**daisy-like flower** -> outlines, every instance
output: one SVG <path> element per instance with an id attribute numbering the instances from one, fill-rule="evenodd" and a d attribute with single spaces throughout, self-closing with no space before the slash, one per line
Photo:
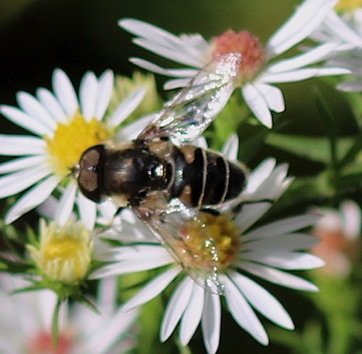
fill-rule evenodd
<path id="1" fill-rule="evenodd" d="M 63 71 L 56 69 L 53 75 L 53 93 L 43 87 L 37 90 L 36 97 L 24 92 L 18 92 L 17 97 L 19 108 L 4 105 L 0 106 L 0 111 L 3 116 L 32 134 L 26 135 L 0 135 L 0 154 L 7 156 L 18 156 L 18 158 L 0 165 L 0 174 L 5 175 L 0 178 L 0 198 L 5 198 L 25 191 L 23 196 L 15 202 L 5 217 L 5 223 L 11 223 L 23 214 L 44 202 L 57 189 L 61 194 L 58 220 L 67 220 L 76 203 L 82 219 L 89 229 L 93 227 L 96 214 L 96 205 L 79 193 L 76 182 L 71 175 L 71 171 L 78 162 L 81 155 L 88 147 L 101 143 L 107 140 L 129 139 L 133 137 L 134 132 L 141 129 L 136 122 L 120 130 L 116 130 L 121 122 L 137 107 L 143 96 L 143 90 L 139 89 L 122 102 L 112 114 L 107 114 L 107 108 L 111 99 L 114 77 L 112 71 L 107 71 L 98 78 L 91 71 L 85 74 L 80 85 L 78 97 L 67 75 Z"/>
<path id="2" fill-rule="evenodd" d="M 362 65 L 360 60 L 362 53 L 362 10 L 360 2 L 355 2 L 339 1 L 337 9 L 341 11 L 339 14 L 335 11 L 331 11 L 316 31 L 312 33 L 310 37 L 316 41 L 325 44 L 338 44 L 336 50 L 330 53 L 327 65 L 332 66 L 336 65 L 345 68 L 350 71 L 353 79 L 340 84 L 336 87 L 343 91 L 349 92 L 362 90 Z"/>
<path id="3" fill-rule="evenodd" d="M 242 61 L 239 74 L 239 82 L 243 98 L 257 119 L 267 127 L 272 127 L 272 118 L 271 111 L 278 112 L 284 111 L 284 102 L 282 91 L 273 84 L 294 82 L 314 77 L 328 75 L 336 75 L 348 72 L 347 70 L 335 67 L 317 67 L 313 65 L 323 60 L 335 48 L 337 44 L 329 43 L 318 46 L 302 54 L 285 59 L 276 58 L 308 37 L 321 24 L 338 0 L 306 0 L 302 4 L 284 25 L 270 37 L 263 47 L 259 39 L 248 31 L 237 32 L 230 30 L 208 41 L 199 34 L 177 36 L 157 27 L 135 19 L 123 19 L 118 23 L 122 28 L 137 36 L 133 42 L 150 51 L 178 63 L 189 67 L 185 69 L 166 69 L 139 58 L 130 58 L 134 64 L 151 71 L 176 78 L 166 83 L 165 88 L 182 87 L 202 68 L 215 57 L 232 52 L 241 53 Z"/>
<path id="4" fill-rule="evenodd" d="M 352 267 L 352 263 L 358 259 L 360 251 L 361 219 L 361 209 L 356 203 L 350 200 L 346 200 L 340 205 L 339 209 L 316 209 L 322 216 L 313 229 L 312 233 L 320 238 L 320 242 L 312 248 L 312 252 L 324 260 L 326 264 L 321 270 L 324 274 L 335 277 L 346 277 L 350 272 Z"/>
<path id="5" fill-rule="evenodd" d="M 257 227 L 252 227 L 270 207 L 270 203 L 260 203 L 244 204 L 240 211 L 232 218 L 226 214 L 214 215 L 204 213 L 207 219 L 206 224 L 213 236 L 213 244 L 218 250 L 218 265 L 220 282 L 223 284 L 225 301 L 228 310 L 238 324 L 264 346 L 268 343 L 268 335 L 253 309 L 285 329 L 294 329 L 293 322 L 283 307 L 275 297 L 247 275 L 249 274 L 280 285 L 300 290 L 317 291 L 316 286 L 301 278 L 287 273 L 288 270 L 309 269 L 322 266 L 320 258 L 299 251 L 311 247 L 316 239 L 299 230 L 313 225 L 318 218 L 314 215 L 304 215 L 292 217 Z M 188 344 L 201 322 L 204 342 L 208 353 L 214 353 L 218 350 L 221 324 L 221 295 L 213 293 L 203 287 L 185 272 L 168 251 L 150 231 L 137 219 L 129 218 L 122 220 L 122 230 L 118 231 L 118 239 L 131 245 L 103 249 L 95 257 L 111 263 L 95 271 L 90 277 L 99 278 L 140 271 L 162 268 L 161 273 L 148 283 L 138 294 L 125 304 L 124 311 L 135 308 L 149 301 L 164 291 L 171 284 L 176 287 L 169 301 L 162 321 L 160 337 L 162 341 L 167 340 L 179 323 L 179 338 L 183 346 Z M 275 160 L 268 159 L 250 173 L 243 199 L 248 200 L 277 199 L 292 181 L 287 176 L 287 165 L 276 166 Z M 230 159 L 236 159 L 237 139 L 233 138 L 224 151 Z M 210 255 L 200 254 L 199 262 L 210 262 Z M 202 238 L 202 229 L 200 234 L 188 241 L 196 243 Z M 116 234 L 110 234 L 113 239 Z"/>
<path id="6" fill-rule="evenodd" d="M 81 223 L 69 222 L 64 226 L 58 226 L 55 222 L 51 222 L 48 227 L 43 219 L 40 220 L 40 242 L 39 247 L 32 245 L 28 245 L 28 249 L 32 258 L 40 272 L 47 280 L 64 283 L 70 285 L 76 285 L 84 279 L 89 271 L 93 250 L 93 244 L 90 233 Z"/>
<path id="7" fill-rule="evenodd" d="M 35 291 L 10 295 L 10 292 L 30 285 L 19 277 L 0 273 L 0 300 L 2 305 L 0 311 L 0 352 L 4 354 L 26 353 L 33 354 L 45 353 L 64 354 L 115 354 L 124 353 L 133 348 L 136 342 L 132 333 L 137 315 L 137 310 L 125 314 L 116 306 L 116 290 L 114 278 L 100 282 L 95 303 L 100 313 L 94 312 L 84 305 L 76 304 L 72 306 L 65 305 L 61 308 L 60 317 L 58 343 L 55 349 L 53 345 L 51 330 L 53 313 L 57 300 L 56 294 L 48 290 Z"/>

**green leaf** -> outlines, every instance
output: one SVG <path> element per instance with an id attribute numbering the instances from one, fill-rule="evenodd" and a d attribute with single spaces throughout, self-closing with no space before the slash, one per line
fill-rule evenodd
<path id="1" fill-rule="evenodd" d="M 313 161 L 326 164 L 327 166 L 330 162 L 330 142 L 324 137 L 314 137 L 308 136 L 288 135 L 272 133 L 267 138 L 266 143 L 272 146 L 297 156 Z M 338 143 L 339 147 L 337 159 L 344 156 L 354 143 L 354 139 L 349 137 L 339 138 Z"/>
<path id="2" fill-rule="evenodd" d="M 239 129 L 239 142 L 240 140 L 239 149 L 239 160 L 245 163 L 249 163 L 256 154 L 262 149 L 270 131 L 263 127 L 250 125 L 248 124 L 243 124 Z"/>
<path id="3" fill-rule="evenodd" d="M 350 147 L 345 151 L 343 155 L 340 159 L 338 163 L 339 164 L 339 168 L 342 169 L 352 162 L 358 158 L 358 154 L 361 152 L 362 148 L 362 136 L 360 133 L 354 140 L 354 142 L 352 142 Z"/>

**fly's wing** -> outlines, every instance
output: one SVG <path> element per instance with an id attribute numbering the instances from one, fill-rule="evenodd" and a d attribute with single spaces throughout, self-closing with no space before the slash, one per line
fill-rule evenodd
<path id="1" fill-rule="evenodd" d="M 239 69 L 241 64 L 241 55 L 236 53 L 230 53 L 218 57 L 207 65 L 190 81 L 188 85 L 177 94 L 166 104 L 164 109 L 157 115 L 155 120 L 139 135 L 138 139 L 148 140 L 157 137 L 167 137 L 176 145 L 180 145 L 188 143 L 192 141 L 203 133 L 203 132 L 216 117 L 224 107 L 228 101 L 236 85 L 238 78 Z"/>
<path id="2" fill-rule="evenodd" d="M 168 203 L 166 209 L 158 209 L 148 202 L 144 204 L 133 207 L 138 216 L 148 227 L 168 250 L 189 276 L 200 285 L 213 293 L 221 295 L 224 293 L 224 288 L 222 283 L 219 278 L 219 268 L 218 263 L 219 257 L 212 233 L 213 232 L 207 230 L 205 220 L 201 217 L 204 212 L 190 208 L 180 201 L 179 199 L 175 198 Z M 161 203 L 158 195 L 157 203 Z"/>

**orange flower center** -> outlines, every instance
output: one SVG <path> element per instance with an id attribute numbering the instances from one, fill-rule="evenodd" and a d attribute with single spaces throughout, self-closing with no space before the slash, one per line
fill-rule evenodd
<path id="1" fill-rule="evenodd" d="M 221 55 L 229 53 L 238 53 L 242 55 L 242 62 L 240 68 L 240 77 L 241 83 L 249 81 L 257 75 L 265 61 L 264 49 L 260 42 L 259 38 L 244 30 L 242 31 L 236 32 L 232 30 L 228 30 L 221 35 L 215 38 L 213 43 L 212 54 L 213 59 Z"/>

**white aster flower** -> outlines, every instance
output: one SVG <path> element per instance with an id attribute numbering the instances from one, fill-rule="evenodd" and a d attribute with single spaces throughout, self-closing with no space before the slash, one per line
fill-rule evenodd
<path id="1" fill-rule="evenodd" d="M 326 208 L 318 208 L 314 211 L 322 215 L 316 224 L 312 232 L 315 235 L 319 237 L 321 241 L 317 245 L 312 248 L 312 252 L 323 259 L 326 264 L 320 271 L 332 277 L 345 277 L 349 275 L 351 271 L 354 262 L 357 262 L 360 257 L 360 239 L 361 233 L 362 215 L 360 207 L 353 200 L 344 200 L 338 209 Z"/>
<path id="2" fill-rule="evenodd" d="M 301 251 L 314 245 L 316 239 L 299 230 L 313 225 L 318 218 L 314 215 L 304 215 L 288 218 L 257 227 L 252 227 L 270 207 L 270 203 L 261 203 L 244 204 L 232 220 L 224 214 L 209 217 L 215 219 L 213 226 L 220 231 L 213 239 L 220 245 L 225 239 L 222 231 L 228 230 L 227 241 L 231 246 L 222 246 L 220 254 L 219 276 L 224 288 L 226 307 L 238 324 L 258 341 L 265 345 L 269 342 L 267 334 L 254 309 L 278 325 L 287 329 L 293 329 L 294 325 L 289 315 L 275 297 L 247 275 L 249 274 L 277 284 L 299 290 L 316 291 L 316 287 L 308 281 L 285 272 L 289 270 L 310 269 L 323 265 L 320 259 Z M 132 244 L 100 250 L 96 256 L 103 261 L 112 262 L 92 273 L 91 277 L 100 278 L 164 267 L 162 272 L 151 281 L 133 298 L 125 306 L 124 311 L 136 308 L 162 293 L 172 282 L 176 287 L 169 301 L 162 321 L 160 337 L 163 342 L 168 339 L 179 323 L 179 337 L 182 345 L 188 344 L 201 322 L 204 342 L 208 353 L 216 353 L 219 344 L 221 321 L 221 295 L 212 293 L 194 281 L 175 260 L 168 251 L 144 225 L 138 220 L 131 218 L 122 222 L 122 230 L 118 232 L 118 240 Z M 277 199 L 292 181 L 287 176 L 287 165 L 276 166 L 275 159 L 267 159 L 251 172 L 244 195 L 246 200 Z M 237 140 L 227 144 L 227 156 L 231 159 L 236 157 Z"/>
<path id="3" fill-rule="evenodd" d="M 202 68 L 214 58 L 226 53 L 235 52 L 242 54 L 242 61 L 239 78 L 242 96 L 254 115 L 263 124 L 268 127 L 272 127 L 272 118 L 271 111 L 278 112 L 284 111 L 284 99 L 281 90 L 273 85 L 288 82 L 295 82 L 313 77 L 329 75 L 336 75 L 348 72 L 347 70 L 335 67 L 318 67 L 312 66 L 322 60 L 337 46 L 333 43 L 328 43 L 313 48 L 302 54 L 287 58 L 277 60 L 278 57 L 308 37 L 321 23 L 334 6 L 338 0 L 305 0 L 285 24 L 269 38 L 266 44 L 262 46 L 258 38 L 247 31 L 234 32 L 230 30 L 208 42 L 200 34 L 176 36 L 157 27 L 138 20 L 130 19 L 124 19 L 119 22 L 120 26 L 136 36 L 134 43 L 150 51 L 178 63 L 189 67 L 185 69 L 166 69 L 139 58 L 130 58 L 133 63 L 148 70 L 164 75 L 177 78 L 166 83 L 165 88 L 173 88 L 185 86 L 190 79 Z"/>
<path id="4" fill-rule="evenodd" d="M 120 123 L 137 107 L 143 96 L 143 89 L 137 90 L 119 105 L 112 114 L 108 115 L 107 110 L 111 98 L 114 78 L 113 73 L 109 70 L 104 72 L 98 79 L 92 71 L 85 74 L 80 85 L 78 97 L 67 75 L 63 71 L 56 69 L 53 75 L 53 93 L 43 88 L 38 89 L 35 97 L 25 92 L 18 92 L 17 97 L 19 108 L 4 105 L 0 106 L 0 111 L 3 116 L 32 134 L 26 135 L 0 135 L 0 155 L 19 157 L 0 165 L 0 174 L 5 175 L 0 178 L 0 198 L 5 198 L 22 192 L 26 192 L 19 200 L 14 203 L 5 218 L 5 223 L 11 223 L 23 214 L 41 204 L 57 189 L 61 194 L 60 205 L 57 211 L 57 221 L 64 225 L 76 203 L 83 221 L 88 228 L 93 228 L 96 215 L 96 204 L 84 197 L 78 190 L 76 181 L 71 175 L 71 170 L 78 162 L 82 152 L 91 146 L 101 143 L 106 140 L 131 139 L 140 127 L 134 123 L 121 130 L 116 130 Z"/>
<path id="5" fill-rule="evenodd" d="M 21 278 L 0 273 L 0 300 L 2 305 L 0 311 L 0 352 L 4 354 L 27 353 L 31 354 L 48 353 L 77 354 L 115 354 L 124 353 L 134 347 L 134 340 L 130 334 L 135 323 L 137 312 L 121 313 L 120 309 L 116 307 L 116 290 L 114 278 L 100 282 L 96 303 L 99 313 L 95 313 L 83 305 L 66 306 L 66 304 L 61 308 L 59 330 L 58 347 L 54 348 L 52 344 L 51 326 L 53 313 L 57 300 L 56 295 L 48 290 L 44 290 L 15 294 L 9 294 L 13 291 L 30 285 Z"/>
<path id="6" fill-rule="evenodd" d="M 338 15 L 335 11 L 331 11 L 316 31 L 312 33 L 310 37 L 315 41 L 325 44 L 338 45 L 337 49 L 329 54 L 328 66 L 337 66 L 345 68 L 350 71 L 353 79 L 340 84 L 336 87 L 344 92 L 362 91 L 362 63 L 361 59 L 362 51 L 362 8 L 357 8 Z M 342 2 L 340 1 L 338 5 L 343 6 Z"/>

